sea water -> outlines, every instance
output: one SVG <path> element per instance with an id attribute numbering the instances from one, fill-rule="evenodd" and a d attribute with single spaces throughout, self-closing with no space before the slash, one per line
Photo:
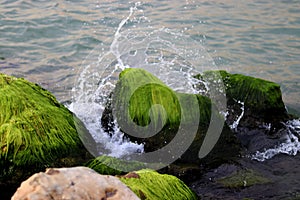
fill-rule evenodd
<path id="1" fill-rule="evenodd" d="M 143 151 L 143 145 L 132 143 L 121 137 L 122 133 L 116 128 L 114 137 L 103 134 L 100 124 L 100 117 L 109 94 L 113 89 L 120 71 L 128 67 L 142 67 L 156 75 L 174 90 L 192 93 L 198 92 L 192 87 L 195 83 L 192 77 L 197 73 L 212 69 L 221 69 L 262 78 L 280 83 L 283 94 L 283 98 L 288 108 L 297 112 L 299 108 L 299 97 L 300 29 L 299 2 L 280 0 L 271 2 L 252 0 L 245 2 L 230 0 L 225 2 L 217 1 L 146 1 L 142 2 L 104 1 L 30 1 L 8 0 L 0 2 L 0 72 L 26 78 L 41 85 L 52 92 L 62 102 L 72 102 L 70 107 L 85 123 L 96 141 L 105 144 L 109 154 L 114 156 Z M 285 124 L 292 129 L 291 134 L 287 135 L 286 142 L 264 152 L 258 152 L 253 158 L 261 161 L 280 153 L 296 154 L 299 150 L 297 135 L 299 132 L 297 120 Z M 231 128 L 237 128 L 238 118 Z"/>

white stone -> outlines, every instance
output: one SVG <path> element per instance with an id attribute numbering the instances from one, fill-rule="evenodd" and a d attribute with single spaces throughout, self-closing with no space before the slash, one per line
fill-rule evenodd
<path id="1" fill-rule="evenodd" d="M 139 199 L 130 189 L 117 178 L 113 176 L 99 174 L 93 170 L 86 167 L 76 167 L 72 168 L 53 168 L 47 169 L 45 173 L 42 172 L 35 174 L 22 183 L 12 198 L 12 200 L 83 200 L 134 200 Z"/>

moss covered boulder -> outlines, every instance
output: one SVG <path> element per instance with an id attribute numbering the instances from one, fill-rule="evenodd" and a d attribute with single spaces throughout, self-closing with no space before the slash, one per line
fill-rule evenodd
<path id="1" fill-rule="evenodd" d="M 269 81 L 253 77 L 247 76 L 240 74 L 231 74 L 223 70 L 218 71 L 207 71 L 197 77 L 200 78 L 207 76 L 212 76 L 212 74 L 217 73 L 222 77 L 225 88 L 226 89 L 227 103 L 229 115 L 227 118 L 227 123 L 232 124 L 237 120 L 239 116 L 243 116 L 239 121 L 239 125 L 244 127 L 255 128 L 262 124 L 266 124 L 270 123 L 272 125 L 280 124 L 280 122 L 285 121 L 290 117 L 287 112 L 284 103 L 282 99 L 282 95 L 279 84 Z"/>
<path id="2" fill-rule="evenodd" d="M 177 178 L 173 176 L 164 174 L 160 174 L 155 171 L 147 169 L 143 169 L 135 172 L 131 172 L 123 176 L 119 179 L 128 186 L 140 199 L 144 200 L 149 199 L 153 200 L 158 199 L 156 200 L 163 199 L 168 200 L 183 199 L 194 200 L 198 199 L 195 193 L 188 188 L 182 181 Z"/>
<path id="3" fill-rule="evenodd" d="M 192 94 L 178 93 L 169 88 L 159 79 L 150 73 L 142 69 L 134 68 L 130 68 L 123 71 L 120 75 L 119 80 L 113 92 L 112 99 L 107 105 L 102 117 L 102 126 L 108 130 L 113 130 L 113 128 L 107 128 L 116 120 L 120 128 L 131 141 L 144 144 L 145 152 L 155 152 L 173 145 L 171 149 L 154 156 L 164 162 L 166 159 L 166 154 L 179 158 L 180 162 L 197 163 L 215 163 L 222 162 L 238 155 L 239 149 L 239 145 L 234 135 L 225 123 L 222 117 L 216 110 L 212 109 L 212 102 L 208 97 Z M 212 139 L 214 148 L 205 159 L 199 159 L 199 151 L 207 135 L 208 129 L 211 123 L 213 113 L 215 121 L 220 122 L 223 129 L 221 136 L 218 135 Z M 215 133 L 212 131 L 209 133 L 213 136 Z"/>
<path id="4" fill-rule="evenodd" d="M 52 94 L 39 86 L 23 79 L 0 74 L 0 182 L 1 186 L 17 183 L 34 173 L 43 170 L 47 167 L 51 167 L 74 166 L 82 163 L 91 157 L 81 142 L 80 136 L 84 136 L 82 139 L 86 138 L 85 134 L 86 130 L 82 123 L 66 108 L 56 100 Z"/>
<path id="5" fill-rule="evenodd" d="M 184 128 L 198 127 L 200 123 L 209 123 L 211 102 L 207 97 L 185 94 L 176 93 L 155 76 L 144 70 L 131 68 L 123 71 L 120 75 L 120 79 L 114 91 L 112 106 L 113 112 L 122 131 L 123 131 L 134 141 L 141 143 L 145 143 L 145 151 L 152 151 L 163 146 L 174 138 L 174 134 L 178 131 L 179 128 L 183 129 Z M 203 109 L 201 109 L 201 122 L 200 119 L 200 112 L 198 102 L 200 102 Z"/>
<path id="6" fill-rule="evenodd" d="M 226 122 L 235 133 L 239 140 L 246 149 L 248 153 L 255 153 L 255 152 L 274 147 L 284 139 L 283 135 L 288 135 L 289 131 L 286 126 L 285 122 L 296 117 L 288 113 L 282 99 L 282 95 L 279 84 L 265 80 L 240 74 L 231 74 L 222 70 L 220 71 L 209 71 L 197 76 L 199 79 L 203 80 L 207 77 L 214 77 L 216 74 L 223 79 L 223 82 L 225 87 L 227 102 L 227 113 Z M 200 84 L 196 87 L 205 88 L 205 86 Z"/>
<path id="7" fill-rule="evenodd" d="M 132 68 L 123 70 L 119 77 L 120 80 L 117 84 L 113 94 L 113 111 L 122 130 L 138 137 L 146 138 L 156 133 L 165 127 L 176 130 L 180 124 L 182 113 L 181 106 L 177 94 L 168 87 L 160 80 L 145 70 Z M 194 112 L 189 114 L 193 116 Z M 186 114 L 184 117 L 188 117 Z"/>

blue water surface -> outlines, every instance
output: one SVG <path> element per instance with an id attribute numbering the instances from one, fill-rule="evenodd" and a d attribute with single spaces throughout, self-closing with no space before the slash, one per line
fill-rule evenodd
<path id="1" fill-rule="evenodd" d="M 135 7 L 134 14 L 122 30 L 128 30 L 136 28 L 159 29 L 163 27 L 179 32 L 190 37 L 203 46 L 214 60 L 219 69 L 225 69 L 231 72 L 235 72 L 262 78 L 276 82 L 281 85 L 284 101 L 295 110 L 300 108 L 299 98 L 300 62 L 300 2 L 296 0 L 274 0 L 270 1 L 256 0 L 241 1 L 235 0 L 220 1 L 216 0 L 208 1 L 177 0 L 173 1 L 148 0 L 140 2 L 114 1 L 108 0 L 94 1 L 86 0 L 80 1 L 74 0 L 64 1 L 60 0 L 50 1 L 39 0 L 39 1 L 6 0 L 0 2 L 0 72 L 26 78 L 40 84 L 51 91 L 62 101 L 69 100 L 71 96 L 71 91 L 83 61 L 92 50 L 101 43 L 109 46 L 120 23 L 127 16 L 131 8 Z"/>

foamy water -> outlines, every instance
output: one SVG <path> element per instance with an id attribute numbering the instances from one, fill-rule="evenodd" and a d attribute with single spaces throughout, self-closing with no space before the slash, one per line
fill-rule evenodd
<path id="1" fill-rule="evenodd" d="M 260 162 L 270 159 L 279 154 L 285 154 L 293 156 L 297 155 L 298 152 L 300 152 L 300 140 L 299 142 L 300 134 L 300 121 L 299 119 L 295 119 L 285 123 L 286 131 L 287 129 L 287 134 L 285 137 L 285 142 L 282 143 L 272 148 L 261 151 L 256 152 L 254 155 L 250 156 L 252 160 L 262 161 Z"/>

